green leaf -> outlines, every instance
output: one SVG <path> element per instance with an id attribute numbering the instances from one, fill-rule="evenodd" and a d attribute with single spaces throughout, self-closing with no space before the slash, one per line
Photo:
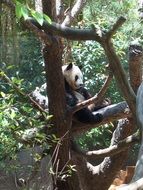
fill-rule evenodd
<path id="1" fill-rule="evenodd" d="M 32 16 L 36 19 L 38 23 L 42 26 L 44 21 L 43 14 L 40 13 L 33 10 L 31 12 Z"/>
<path id="2" fill-rule="evenodd" d="M 4 92 L 0 92 L 1 95 L 4 99 L 6 95 Z"/>
<path id="3" fill-rule="evenodd" d="M 22 16 L 21 7 L 22 9 L 22 4 L 21 4 L 17 2 L 16 5 L 15 11 L 16 15 L 16 16 L 19 20 Z"/>
<path id="4" fill-rule="evenodd" d="M 45 14 L 44 13 L 44 18 L 50 25 L 52 22 L 49 16 Z"/>
<path id="5" fill-rule="evenodd" d="M 23 16 L 25 20 L 29 17 L 28 13 L 28 9 L 24 6 L 21 7 L 22 16 Z"/>
<path id="6" fill-rule="evenodd" d="M 10 118 L 13 119 L 15 118 L 16 114 L 14 110 L 12 109 L 11 111 Z"/>

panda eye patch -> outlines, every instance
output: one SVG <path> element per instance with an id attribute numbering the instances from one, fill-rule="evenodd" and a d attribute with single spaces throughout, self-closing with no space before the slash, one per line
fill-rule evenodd
<path id="1" fill-rule="evenodd" d="M 77 81 L 79 77 L 78 76 L 77 74 L 75 77 L 75 81 Z"/>

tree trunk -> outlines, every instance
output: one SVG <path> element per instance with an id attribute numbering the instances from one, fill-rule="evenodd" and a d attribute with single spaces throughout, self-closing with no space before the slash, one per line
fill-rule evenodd
<path id="1" fill-rule="evenodd" d="M 70 138 L 69 133 L 71 125 L 71 118 L 67 117 L 66 110 L 65 94 L 64 87 L 64 82 L 61 68 L 62 64 L 62 47 L 60 47 L 60 40 L 55 38 L 51 46 L 45 46 L 43 49 L 43 53 L 45 65 L 47 82 L 47 88 L 49 103 L 49 111 L 50 115 L 54 115 L 52 120 L 54 127 L 54 133 L 56 134 L 57 138 L 61 139 L 61 144 L 57 153 L 53 155 L 54 149 L 53 150 L 51 154 L 51 156 L 53 156 L 53 162 L 54 164 L 56 158 L 56 165 L 52 166 L 54 167 L 54 171 L 55 173 L 57 169 L 58 175 L 63 169 L 63 173 L 67 168 L 67 164 L 70 164 Z M 58 176 L 58 178 L 54 178 L 54 185 L 55 189 L 56 187 L 60 190 L 66 189 L 71 190 L 78 190 L 78 184 L 72 183 L 72 179 L 77 182 L 79 181 L 73 179 L 75 175 L 72 175 L 74 176 L 63 181 L 59 178 L 63 176 Z"/>
<path id="2" fill-rule="evenodd" d="M 143 83 L 141 83 L 141 84 L 138 91 L 137 96 L 137 112 L 138 126 L 140 126 L 141 134 L 142 138 L 141 139 L 141 144 L 139 152 L 138 158 L 135 169 L 135 173 L 133 177 L 132 182 L 134 182 L 138 180 L 143 177 L 143 106 L 142 102 L 143 98 Z"/>
<path id="3" fill-rule="evenodd" d="M 63 190 L 78 190 L 78 182 L 76 174 L 73 174 L 73 176 L 65 179 L 66 180 L 61 180 L 62 178 L 63 173 L 67 170 L 67 165 L 71 164 L 70 151 L 70 131 L 72 119 L 71 116 L 68 117 L 66 105 L 64 84 L 64 80 L 61 67 L 62 67 L 62 57 L 63 49 L 61 39 L 60 37 L 56 37 L 49 34 L 50 35 L 52 40 L 52 44 L 50 46 L 46 45 L 45 45 L 43 49 L 43 53 L 45 65 L 46 74 L 47 86 L 47 92 L 49 103 L 49 114 L 53 116 L 52 121 L 53 123 L 54 133 L 59 140 L 61 141 L 56 143 L 60 143 L 59 148 L 56 153 L 54 155 L 55 147 L 51 153 L 54 171 L 57 176 L 53 176 L 53 183 L 54 189 Z M 43 2 L 43 11 L 52 18 L 55 18 L 53 7 L 53 1 L 48 1 L 50 0 L 45 1 L 45 0 Z"/>
<path id="4" fill-rule="evenodd" d="M 140 125 L 140 129 L 142 132 L 142 118 L 143 120 L 142 112 L 143 114 L 142 105 L 142 99 L 143 95 L 142 91 L 143 85 L 141 84 L 142 80 L 142 66 L 143 50 L 141 45 L 139 44 L 131 44 L 129 50 L 129 64 L 130 78 L 131 84 L 133 88 L 133 89 L 137 94 L 137 90 L 138 91 L 137 100 L 136 99 L 137 103 L 136 108 L 137 109 L 136 113 L 138 128 Z M 142 163 L 143 145 L 143 134 L 142 137 L 142 141 L 141 146 L 139 152 L 138 159 L 135 170 L 135 173 L 133 177 L 132 182 L 134 182 L 143 177 L 143 168 Z M 138 89 L 139 85 L 140 86 L 139 91 Z"/>
<path id="5" fill-rule="evenodd" d="M 86 161 L 82 156 L 78 155 L 75 154 L 74 157 L 75 162 L 77 166 L 78 172 L 79 177 L 82 189 L 85 190 L 101 190 L 101 186 L 102 188 L 102 190 L 107 190 L 111 184 L 116 174 L 122 167 L 127 157 L 128 153 L 127 149 L 126 151 L 123 151 L 123 152 L 111 157 L 106 157 L 100 165 L 95 166 Z M 133 131 L 134 127 L 133 123 L 128 121 L 127 119 L 123 120 L 120 120 L 116 129 L 114 133 L 111 141 L 111 145 L 116 144 L 122 139 L 128 136 Z M 96 161 L 96 156 L 95 159 Z"/>

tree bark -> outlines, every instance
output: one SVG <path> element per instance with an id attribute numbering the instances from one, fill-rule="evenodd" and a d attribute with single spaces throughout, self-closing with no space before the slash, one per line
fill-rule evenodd
<path id="1" fill-rule="evenodd" d="M 140 44 L 133 42 L 135 43 L 132 43 L 129 47 L 129 68 L 130 82 L 133 89 L 136 94 L 139 86 L 140 86 L 142 79 L 142 65 L 143 51 L 142 46 Z"/>
<path id="2" fill-rule="evenodd" d="M 140 20 L 143 21 L 143 0 L 138 0 L 139 8 L 138 6 L 139 16 Z"/>
<path id="3" fill-rule="evenodd" d="M 142 134 L 143 124 L 142 122 L 143 120 L 143 114 L 142 116 L 143 110 L 142 100 L 143 98 L 143 83 L 140 82 L 142 81 L 142 61 L 143 51 L 141 45 L 137 44 L 132 44 L 129 49 L 129 72 L 131 85 L 135 93 L 137 92 L 136 105 L 136 116 L 137 120 L 136 121 L 135 126 L 138 125 L 138 128 L 139 126 Z M 142 163 L 143 163 L 142 157 L 143 151 L 143 135 L 142 135 L 141 146 L 139 151 L 138 160 L 135 169 L 135 173 L 132 179 L 131 184 L 123 186 L 122 186 L 118 189 L 123 190 L 136 190 L 140 189 L 143 185 L 141 177 L 142 179 L 143 175 L 143 167 Z M 138 90 L 138 88 L 139 84 L 140 86 Z M 141 83 L 141 86 L 140 84 Z"/>
<path id="4" fill-rule="evenodd" d="M 75 154 L 74 155 L 74 159 L 77 166 L 78 174 L 80 180 L 81 188 L 81 189 L 86 190 L 101 190 L 101 186 L 102 186 L 102 190 L 107 190 L 112 182 L 117 172 L 118 171 L 122 168 L 123 164 L 127 157 L 128 153 L 128 151 L 126 150 L 121 153 L 111 157 L 106 157 L 103 161 L 102 163 L 97 166 L 95 166 L 85 160 L 85 158 L 79 155 Z M 116 129 L 113 135 L 111 142 L 111 146 L 115 144 L 121 140 L 122 139 L 128 136 L 132 131 L 134 126 L 126 119 L 124 120 L 120 120 Z M 96 157 L 95 155 L 95 159 L 96 161 Z M 104 185 L 103 183 L 104 180 Z"/>
<path id="5" fill-rule="evenodd" d="M 133 177 L 132 182 L 134 182 L 138 180 L 143 177 L 143 155 L 142 157 L 143 153 L 143 102 L 142 104 L 143 96 L 143 82 L 142 82 L 138 90 L 137 97 L 137 114 L 138 126 L 140 127 L 142 139 L 141 137 L 141 144 L 138 157 L 138 160 L 136 164 L 135 173 Z"/>
<path id="6" fill-rule="evenodd" d="M 63 174 L 67 169 L 67 165 L 70 164 L 71 159 L 70 156 L 70 134 L 69 132 L 71 127 L 72 117 L 68 116 L 67 111 L 65 96 L 64 80 L 62 72 L 62 56 L 63 50 L 61 38 L 51 35 L 48 30 L 47 32 L 51 36 L 52 42 L 51 46 L 45 45 L 44 45 L 43 49 L 43 53 L 45 65 L 46 74 L 47 86 L 47 92 L 49 104 L 49 115 L 53 115 L 52 122 L 54 126 L 54 135 L 61 140 L 57 143 L 60 143 L 58 151 L 54 154 L 55 149 L 53 147 L 53 151 L 51 153 L 53 163 L 53 167 L 55 174 L 53 177 L 53 185 L 55 189 L 62 190 L 66 189 L 71 190 L 78 190 L 78 182 L 76 177 L 74 173 L 71 178 L 67 178 L 64 180 L 62 180 L 62 176 Z M 55 17 L 55 9 L 53 12 L 53 1 L 47 1 L 43 0 L 43 9 L 44 13 L 45 13 L 54 19 Z"/>
<path id="7" fill-rule="evenodd" d="M 61 68 L 62 64 L 62 54 L 60 44 L 60 40 L 55 38 L 54 38 L 53 42 L 51 46 L 47 46 L 47 44 L 43 49 L 43 53 L 45 65 L 47 84 L 47 92 L 49 103 L 49 114 L 53 116 L 52 120 L 54 127 L 55 134 L 57 138 L 62 139 L 61 144 L 59 150 L 55 156 L 54 154 L 53 161 L 54 162 L 56 158 L 56 162 L 58 165 L 54 166 L 54 171 L 60 173 L 63 169 L 63 173 L 64 172 L 63 168 L 67 169 L 66 165 L 69 164 L 70 158 L 69 139 L 69 132 L 71 125 L 71 119 L 68 119 L 66 112 L 65 92 L 64 89 L 64 81 Z M 61 179 L 54 178 L 54 185 L 55 189 L 56 187 L 60 190 L 66 189 L 73 190 L 72 185 L 72 183 L 68 182 L 72 180 L 61 181 Z M 51 155 L 52 156 L 53 156 L 54 148 L 51 154 Z"/>
<path id="8" fill-rule="evenodd" d="M 120 62 L 119 58 L 116 53 L 115 51 L 112 43 L 111 40 L 108 40 L 103 43 L 103 47 L 105 51 L 105 53 L 109 61 L 109 65 L 114 75 L 118 86 L 122 91 L 123 95 L 126 100 L 129 107 L 133 115 L 134 114 L 135 116 L 136 111 L 135 107 L 136 99 L 133 89 L 132 89 L 130 84 L 127 78 L 127 76 L 123 68 L 123 67 Z"/>

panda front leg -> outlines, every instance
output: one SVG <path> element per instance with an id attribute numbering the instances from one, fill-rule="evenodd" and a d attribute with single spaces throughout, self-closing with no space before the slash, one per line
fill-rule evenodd
<path id="1" fill-rule="evenodd" d="M 92 111 L 91 112 L 88 108 L 84 108 L 78 111 L 74 114 L 78 121 L 82 122 L 83 123 L 87 123 L 92 124 L 101 122 L 103 119 L 103 115 L 99 113 L 93 114 Z"/>

